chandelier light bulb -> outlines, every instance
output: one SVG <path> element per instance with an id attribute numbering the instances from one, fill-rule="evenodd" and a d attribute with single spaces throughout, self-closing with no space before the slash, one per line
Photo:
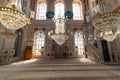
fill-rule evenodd
<path id="1" fill-rule="evenodd" d="M 104 9 L 106 2 L 107 4 L 107 0 L 100 0 L 99 3 L 100 6 L 98 6 L 102 9 L 101 10 L 102 13 L 97 14 L 95 18 L 93 19 L 92 23 L 95 28 L 100 31 L 101 31 L 100 36 L 104 39 L 108 41 L 112 41 L 117 37 L 117 33 L 118 35 L 120 32 L 119 33 L 120 29 L 118 31 L 120 20 L 120 12 L 119 11 L 117 12 L 105 12 L 105 7 Z M 110 31 L 107 30 L 108 28 L 109 30 Z M 113 31 L 114 29 L 114 33 Z"/>
<path id="2" fill-rule="evenodd" d="M 21 0 L 11 0 L 11 2 L 10 2 L 4 7 L 0 7 L 0 22 L 7 28 L 12 30 L 16 30 L 23 27 L 28 24 L 30 24 L 30 19 L 28 19 L 24 13 L 23 13 L 21 9 L 22 9 L 21 6 Z"/>
<path id="3" fill-rule="evenodd" d="M 117 36 L 117 34 L 112 32 L 113 31 L 107 31 L 109 32 L 105 32 L 102 37 L 104 37 L 102 38 L 110 42 L 111 41 L 113 41 Z"/>
<path id="4" fill-rule="evenodd" d="M 65 31 L 65 24 L 66 20 L 62 18 L 56 18 L 58 19 L 54 19 L 55 25 L 55 33 L 52 29 L 49 33 L 48 31 L 48 36 L 52 38 L 54 41 L 55 39 L 55 42 L 59 45 L 60 45 L 64 44 L 67 39 L 68 39 L 71 34 L 69 30 L 67 31 Z"/>

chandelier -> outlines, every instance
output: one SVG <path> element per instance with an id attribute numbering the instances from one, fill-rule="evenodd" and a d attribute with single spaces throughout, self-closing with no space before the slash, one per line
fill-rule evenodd
<path id="1" fill-rule="evenodd" d="M 65 22 L 66 20 L 62 18 L 58 18 L 54 20 L 55 24 L 55 30 L 51 30 L 48 34 L 48 36 L 54 40 L 55 40 L 56 43 L 60 45 L 64 44 L 65 42 L 69 37 L 72 33 L 69 31 L 65 31 Z"/>
<path id="2" fill-rule="evenodd" d="M 99 6 L 102 13 L 100 13 L 94 18 L 92 22 L 93 24 L 96 28 L 97 29 L 101 31 L 100 35 L 102 39 L 104 39 L 108 41 L 112 41 L 116 38 L 119 33 L 118 32 L 120 31 L 117 30 L 119 26 L 120 20 L 120 13 L 118 12 L 105 12 L 105 5 L 107 2 L 107 0 L 99 0 Z"/>
<path id="3" fill-rule="evenodd" d="M 30 24 L 30 21 L 22 11 L 21 8 L 22 10 L 21 6 L 22 8 L 21 4 L 21 0 L 10 0 L 10 2 L 4 7 L 0 7 L 0 21 L 5 27 L 9 29 L 14 30 L 24 27 L 26 24 Z"/>

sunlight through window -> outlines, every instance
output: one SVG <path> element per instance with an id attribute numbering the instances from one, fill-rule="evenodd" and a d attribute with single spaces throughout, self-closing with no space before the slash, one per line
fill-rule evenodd
<path id="1" fill-rule="evenodd" d="M 44 47 L 45 41 L 45 34 L 42 32 L 37 33 L 35 34 L 34 45 L 34 51 L 36 52 L 33 52 L 37 55 L 41 55 L 41 51 Z"/>
<path id="2" fill-rule="evenodd" d="M 55 19 L 59 17 L 64 18 L 64 2 L 63 4 L 61 0 L 60 2 L 56 2 L 55 7 Z"/>
<path id="3" fill-rule="evenodd" d="M 79 55 L 82 55 L 84 52 L 84 45 L 83 36 L 80 32 L 76 32 L 74 35 L 75 47 L 77 51 L 78 56 Z"/>
<path id="4" fill-rule="evenodd" d="M 36 20 L 46 20 L 46 17 L 47 5 L 45 1 L 42 2 L 37 4 L 36 16 Z"/>
<path id="5" fill-rule="evenodd" d="M 73 20 L 83 20 L 83 14 L 81 1 L 75 0 L 74 0 L 72 5 L 73 11 Z"/>

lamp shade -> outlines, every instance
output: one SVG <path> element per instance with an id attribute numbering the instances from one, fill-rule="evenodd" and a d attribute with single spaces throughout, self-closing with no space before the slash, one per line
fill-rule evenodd
<path id="1" fill-rule="evenodd" d="M 49 10 L 46 14 L 47 19 L 52 19 L 54 16 L 54 12 L 50 11 Z"/>
<path id="2" fill-rule="evenodd" d="M 73 17 L 73 12 L 71 11 L 66 11 L 65 16 L 66 17 L 69 19 L 72 19 Z"/>

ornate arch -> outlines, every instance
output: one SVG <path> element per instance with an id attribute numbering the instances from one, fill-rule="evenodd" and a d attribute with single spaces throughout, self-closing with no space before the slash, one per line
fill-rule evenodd
<path id="1" fill-rule="evenodd" d="M 64 5 L 64 0 L 56 0 L 55 3 L 55 4 L 59 3 L 63 3 Z"/>
<path id="2" fill-rule="evenodd" d="M 46 3 L 48 1 L 44 0 L 38 0 L 37 3 L 38 5 L 42 3 Z"/>
<path id="3" fill-rule="evenodd" d="M 75 3 L 79 4 L 80 7 L 82 5 L 82 2 L 79 0 L 73 0 L 72 4 Z"/>

